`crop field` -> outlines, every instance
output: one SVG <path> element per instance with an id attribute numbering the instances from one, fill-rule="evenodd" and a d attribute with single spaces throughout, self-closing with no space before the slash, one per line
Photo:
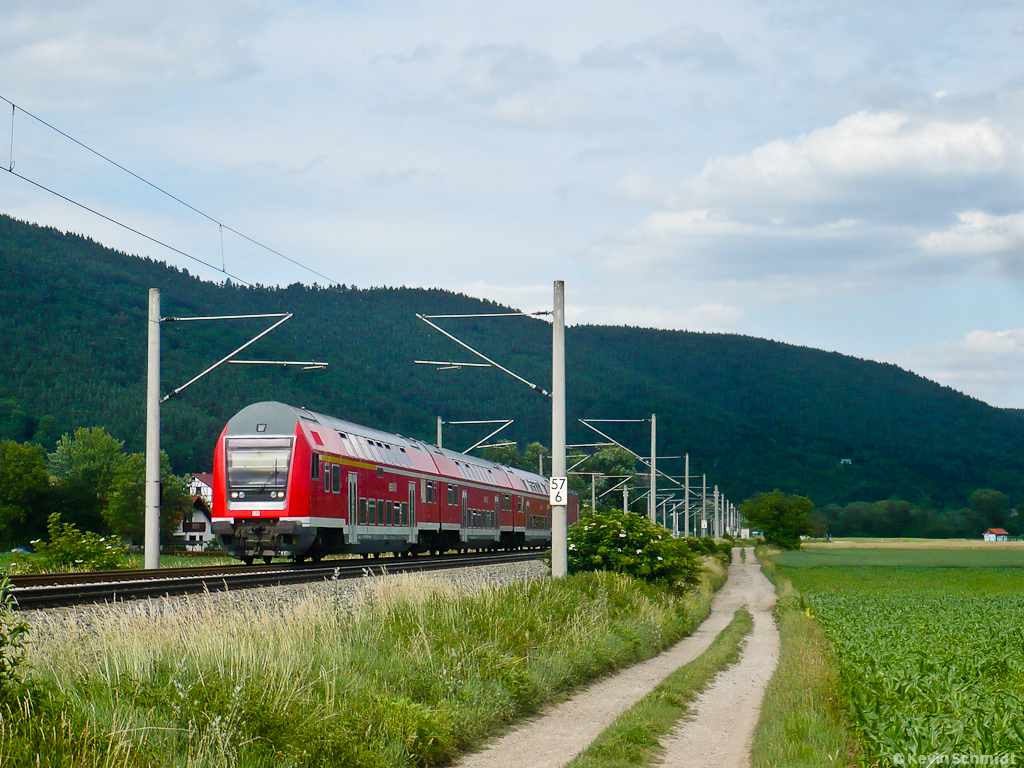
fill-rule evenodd
<path id="1" fill-rule="evenodd" d="M 970 764 L 970 756 L 1024 759 L 1024 553 L 1014 550 L 895 550 L 815 550 L 785 553 L 772 559 L 802 596 L 808 613 L 818 620 L 833 650 L 852 729 L 864 748 L 863 760 L 869 765 L 917 764 L 922 755 L 935 764 Z"/>

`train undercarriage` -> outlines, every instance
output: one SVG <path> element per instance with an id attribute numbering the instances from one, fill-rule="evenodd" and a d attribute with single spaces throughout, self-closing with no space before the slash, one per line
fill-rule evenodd
<path id="1" fill-rule="evenodd" d="M 550 547 L 550 538 L 541 536 L 528 537 L 523 531 L 469 531 L 465 535 L 459 530 L 436 530 L 422 529 L 361 533 L 351 537 L 347 529 L 338 527 L 321 527 L 305 525 L 297 520 L 264 519 L 215 520 L 212 531 L 227 554 L 250 564 L 259 558 L 268 563 L 275 558 L 289 558 L 297 562 L 309 559 L 317 562 L 327 555 L 342 554 L 361 554 L 365 557 L 389 554 L 400 556 L 428 553 L 440 554 L 445 551 L 538 549 Z"/>

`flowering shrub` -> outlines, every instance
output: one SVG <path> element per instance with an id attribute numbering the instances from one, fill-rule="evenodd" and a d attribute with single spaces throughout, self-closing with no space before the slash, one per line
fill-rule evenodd
<path id="1" fill-rule="evenodd" d="M 701 567 L 699 559 L 682 539 L 674 539 L 664 527 L 654 524 L 645 516 L 613 510 L 609 512 L 587 512 L 568 530 L 568 573 L 602 570 L 624 573 L 647 581 L 686 586 L 699 583 Z"/>
<path id="2" fill-rule="evenodd" d="M 32 541 L 34 548 L 43 558 L 44 566 L 54 566 L 79 570 L 112 570 L 124 566 L 128 551 L 127 547 L 112 538 L 102 537 L 93 532 L 85 532 L 78 530 L 74 524 L 60 523 L 60 514 L 51 514 L 48 519 L 49 542 Z"/>

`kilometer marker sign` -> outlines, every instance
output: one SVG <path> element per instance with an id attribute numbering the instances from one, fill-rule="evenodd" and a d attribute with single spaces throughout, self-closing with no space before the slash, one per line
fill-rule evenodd
<path id="1" fill-rule="evenodd" d="M 551 477 L 549 493 L 550 506 L 567 506 L 567 477 L 562 476 L 560 477 Z"/>

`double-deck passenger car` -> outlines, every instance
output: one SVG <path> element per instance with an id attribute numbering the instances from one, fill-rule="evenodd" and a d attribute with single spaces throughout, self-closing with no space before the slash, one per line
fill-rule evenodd
<path id="1" fill-rule="evenodd" d="M 277 402 L 263 402 L 248 406 L 229 420 L 218 441 L 214 460 L 213 530 L 227 553 L 250 564 L 257 556 L 268 562 L 275 556 L 318 560 L 330 553 L 409 553 L 452 550 L 545 547 L 551 544 L 551 524 L 546 477 Z M 578 497 L 569 495 L 568 522 L 578 519 Z"/>

